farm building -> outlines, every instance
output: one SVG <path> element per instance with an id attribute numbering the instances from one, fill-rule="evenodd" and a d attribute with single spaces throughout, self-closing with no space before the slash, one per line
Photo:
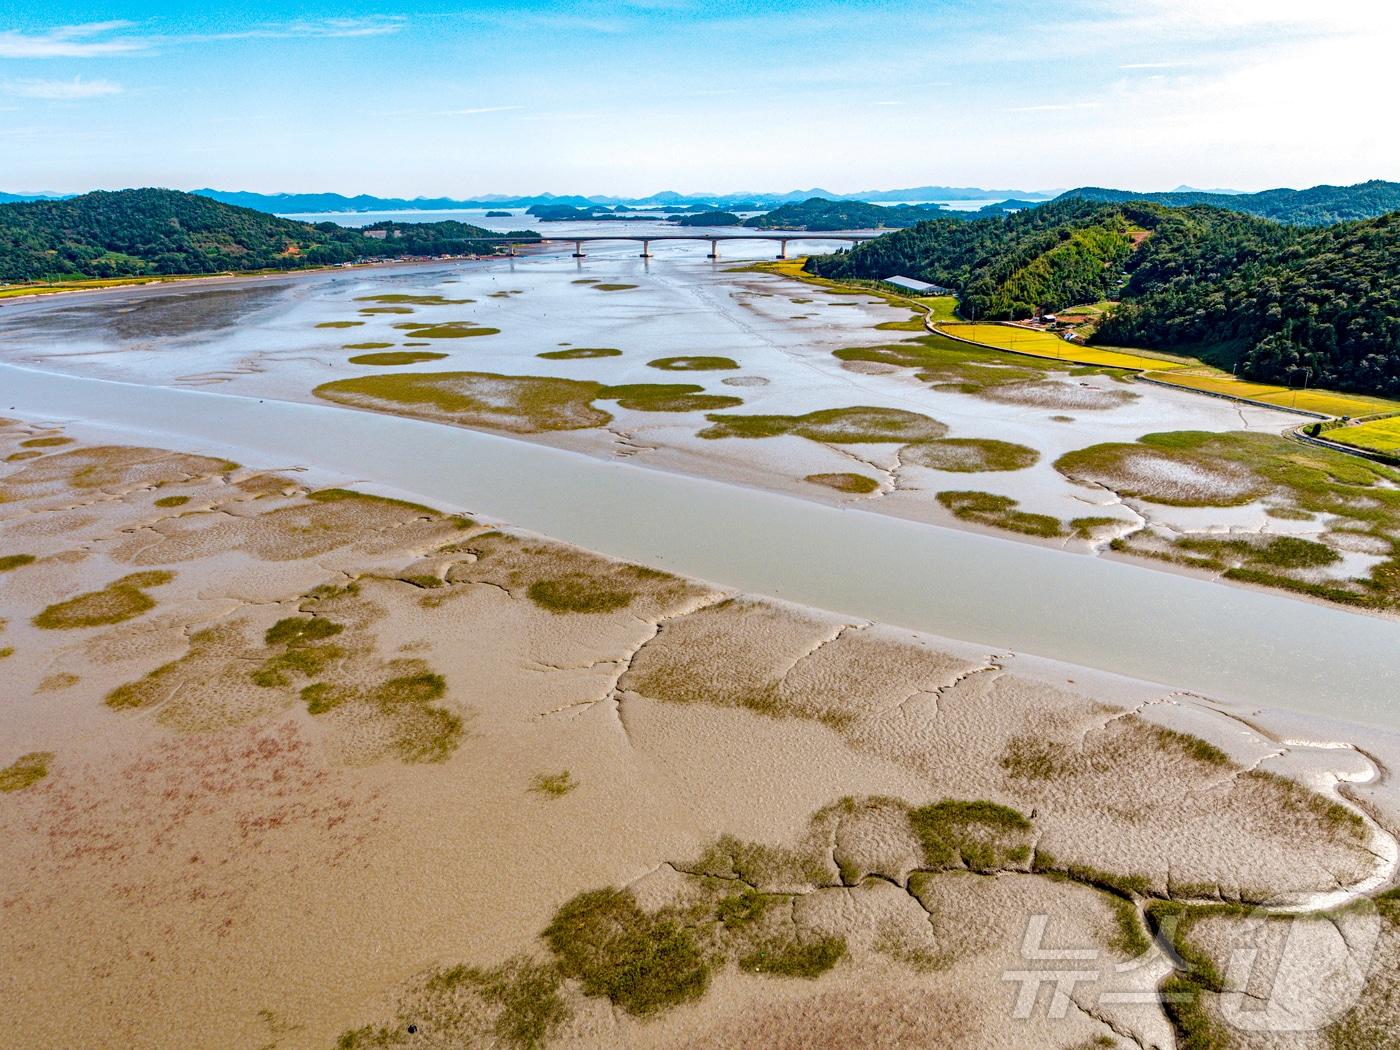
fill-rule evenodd
<path id="1" fill-rule="evenodd" d="M 952 294 L 952 290 L 941 286 L 900 275 L 885 277 L 882 282 L 917 295 L 945 295 Z"/>

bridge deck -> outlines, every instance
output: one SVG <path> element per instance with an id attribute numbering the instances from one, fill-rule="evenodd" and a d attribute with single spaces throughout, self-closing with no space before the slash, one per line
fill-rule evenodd
<path id="1" fill-rule="evenodd" d="M 874 233 L 855 234 L 834 232 L 775 232 L 767 234 L 622 234 L 541 236 L 540 241 L 548 242 L 584 243 L 602 241 L 653 241 L 674 240 L 697 241 L 730 241 L 753 240 L 757 241 L 824 240 L 857 241 L 871 240 L 883 235 Z M 484 237 L 472 237 L 471 240 L 496 240 L 517 243 L 537 243 L 518 238 L 501 235 Z"/>

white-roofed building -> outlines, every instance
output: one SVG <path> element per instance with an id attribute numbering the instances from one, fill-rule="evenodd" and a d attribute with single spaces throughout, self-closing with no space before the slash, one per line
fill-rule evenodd
<path id="1" fill-rule="evenodd" d="M 941 286 L 900 275 L 883 278 L 881 282 L 918 295 L 945 295 L 952 294 L 952 290 Z"/>

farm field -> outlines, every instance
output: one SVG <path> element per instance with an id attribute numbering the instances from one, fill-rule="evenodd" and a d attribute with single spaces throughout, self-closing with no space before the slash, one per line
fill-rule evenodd
<path id="1" fill-rule="evenodd" d="M 1325 433 L 1325 437 L 1329 440 L 1363 449 L 1396 455 L 1400 455 L 1400 416 L 1392 416 L 1387 418 L 1343 428 Z"/>
<path id="2" fill-rule="evenodd" d="M 1295 409 L 1335 416 L 1361 416 L 1400 410 L 1400 403 L 1380 398 L 1321 390 L 1292 390 L 1278 385 L 1251 383 L 1213 369 L 1194 368 L 1187 370 L 1162 370 L 1145 373 L 1146 378 L 1203 391 L 1248 399 L 1286 409 Z"/>
<path id="3" fill-rule="evenodd" d="M 1130 351 L 1089 347 L 1067 341 L 1053 334 L 1000 323 L 960 323 L 941 326 L 947 334 L 988 346 L 1034 356 L 1136 370 L 1167 370 L 1185 366 L 1186 362 L 1176 361 L 1166 357 L 1154 357 Z"/>

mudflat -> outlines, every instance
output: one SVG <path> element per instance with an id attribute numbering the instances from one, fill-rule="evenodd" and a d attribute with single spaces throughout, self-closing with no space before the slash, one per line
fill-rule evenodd
<path id="1" fill-rule="evenodd" d="M 1319 724 L 1264 724 L 1220 699 L 825 613 L 598 556 L 472 513 L 393 499 L 316 470 L 287 472 L 181 449 L 77 440 L 66 429 L 9 420 L 0 431 L 0 588 L 7 715 L 0 741 L 0 895 L 5 911 L 0 1032 L 25 1046 L 214 1044 L 300 1046 L 852 1046 L 1171 1045 L 1174 1038 L 1230 1028 L 1242 991 L 1210 976 L 1238 947 L 1308 930 L 1304 957 L 1274 950 L 1268 1003 L 1297 1005 L 1317 968 L 1365 967 L 1355 1000 L 1313 1002 L 1320 1040 L 1394 1024 L 1389 987 L 1399 938 L 1386 889 L 1394 875 L 1397 802 L 1386 780 L 1390 738 L 1368 733 L 1367 746 Z M 1063 969 L 1066 949 L 1083 975 L 1062 1007 L 1020 993 Z"/>

